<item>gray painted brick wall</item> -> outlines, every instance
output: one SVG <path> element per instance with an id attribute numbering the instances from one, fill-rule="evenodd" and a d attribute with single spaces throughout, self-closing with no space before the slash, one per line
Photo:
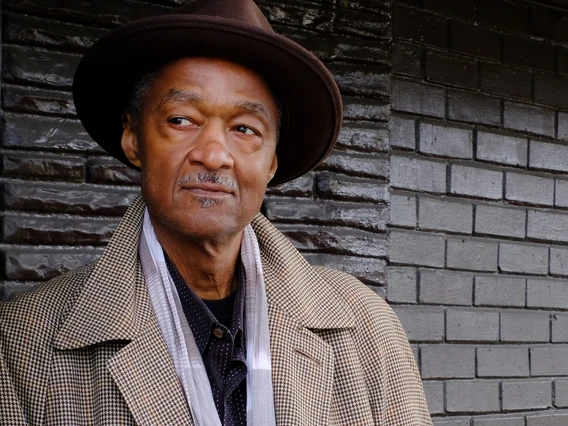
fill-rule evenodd
<path id="1" fill-rule="evenodd" d="M 474 290 L 475 305 L 486 306 L 499 306 L 524 307 L 526 303 L 526 278 L 492 275 L 482 276 L 479 275 L 475 277 L 475 292 Z"/>
<path id="2" fill-rule="evenodd" d="M 508 310 L 501 312 L 501 342 L 546 342 L 550 341 L 550 314 L 546 312 L 520 311 Z"/>
<path id="3" fill-rule="evenodd" d="M 507 200 L 552 206 L 554 203 L 554 179 L 541 176 L 515 172 L 506 172 L 506 178 L 505 197 Z"/>
<path id="4" fill-rule="evenodd" d="M 497 241 L 481 239 L 450 237 L 447 241 L 447 267 L 455 269 L 496 272 L 498 263 L 498 249 L 499 245 Z"/>
<path id="5" fill-rule="evenodd" d="M 475 378 L 475 347 L 472 345 L 462 345 L 440 344 L 438 345 L 423 345 L 420 350 L 421 358 L 421 370 L 424 379 Z"/>
<path id="6" fill-rule="evenodd" d="M 483 234 L 507 237 L 520 238 L 524 238 L 526 233 L 526 210 L 521 208 L 509 207 L 504 207 L 492 205 L 478 204 L 475 210 L 475 232 L 479 234 Z"/>
<path id="7" fill-rule="evenodd" d="M 513 0 L 422 1 L 398 0 L 394 2 L 392 119 L 390 129 L 392 195 L 389 262 L 396 268 L 408 268 L 387 280 L 387 297 L 397 310 L 418 352 L 428 400 L 436 426 L 527 426 L 568 424 L 568 248 L 568 54 L 568 11 L 549 9 L 536 3 Z M 428 318 L 418 311 L 427 308 L 429 316 L 437 312 L 437 330 L 418 321 Z M 445 319 L 441 330 L 440 315 Z"/>
<path id="8" fill-rule="evenodd" d="M 455 164 L 451 168 L 451 182 L 450 193 L 457 195 L 462 195 L 480 198 L 494 199 L 497 200 L 502 198 L 503 190 L 503 173 L 499 170 Z"/>
<path id="9" fill-rule="evenodd" d="M 494 345 L 490 346 L 481 346 L 477 347 L 476 357 L 477 363 L 477 376 L 482 378 L 513 377 L 528 377 L 530 373 L 529 364 L 529 351 L 528 347 L 516 346 Z"/>
<path id="10" fill-rule="evenodd" d="M 508 410 L 531 409 L 546 409 L 552 405 L 552 384 L 550 380 L 516 380 L 514 381 L 502 381 L 502 388 L 503 410 L 508 411 Z"/>
<path id="11" fill-rule="evenodd" d="M 568 157 L 568 147 L 559 143 L 540 141 L 531 141 L 529 155 L 530 159 L 529 164 L 531 168 L 555 171 L 560 171 L 564 172 L 568 171 L 568 165 L 565 161 Z"/>
<path id="12" fill-rule="evenodd" d="M 554 343 L 568 343 L 568 315 L 566 314 L 557 313 L 551 315 L 551 341 Z"/>
<path id="13" fill-rule="evenodd" d="M 429 381 L 424 384 L 424 391 L 426 398 L 426 402 L 431 414 L 440 414 L 444 412 L 444 383 L 435 381 Z"/>
<path id="14" fill-rule="evenodd" d="M 416 227 L 417 219 L 417 202 L 414 194 L 391 193 L 390 202 L 390 224 L 402 227 L 408 227 L 412 228 Z"/>
<path id="15" fill-rule="evenodd" d="M 446 410 L 450 413 L 460 413 L 467 412 L 482 413 L 500 411 L 499 394 L 499 381 L 493 380 L 485 380 L 455 381 L 451 380 L 446 382 Z"/>
<path id="16" fill-rule="evenodd" d="M 556 414 L 532 414 L 526 416 L 526 426 L 565 426 L 568 422 L 568 414 L 562 413 Z"/>
<path id="17" fill-rule="evenodd" d="M 415 120 L 406 118 L 402 116 L 392 115 L 390 121 L 389 125 L 391 145 L 400 148 L 416 149 L 416 124 Z"/>
<path id="18" fill-rule="evenodd" d="M 507 134 L 491 132 L 486 130 L 479 130 L 477 133 L 477 153 L 476 158 L 479 160 L 515 166 L 527 166 L 528 157 L 528 139 Z"/>
<path id="19" fill-rule="evenodd" d="M 568 309 L 568 281 L 553 279 L 543 279 L 529 278 L 527 281 L 527 307 L 544 308 Z"/>
<path id="20" fill-rule="evenodd" d="M 554 382 L 554 406 L 559 408 L 563 408 L 568 407 L 568 379 L 556 379 Z"/>
<path id="21" fill-rule="evenodd" d="M 535 346 L 531 348 L 530 357 L 531 355 L 531 376 L 541 376 L 545 377 L 552 376 L 563 376 L 568 374 L 568 366 L 565 361 L 566 357 L 568 354 L 568 345 L 557 344 L 557 345 Z"/>
<path id="22" fill-rule="evenodd" d="M 525 417 L 516 415 L 515 417 L 503 417 L 505 416 L 497 417 L 479 417 L 475 419 L 473 424 L 476 426 L 525 426 Z"/>
<path id="23" fill-rule="evenodd" d="M 555 212 L 543 210 L 529 210 L 527 217 L 527 237 L 533 239 L 555 241 L 564 241 L 568 240 L 568 215 L 564 212 L 555 213 Z"/>
<path id="24" fill-rule="evenodd" d="M 547 108 L 513 102 L 505 101 L 504 106 L 504 127 L 506 128 L 552 137 L 554 137 L 555 129 L 555 124 L 554 110 Z"/>
<path id="25" fill-rule="evenodd" d="M 413 190 L 438 193 L 446 193 L 446 165 L 440 162 L 414 156 L 404 156 L 393 153 L 391 160 L 391 170 L 390 181 L 393 188 Z"/>
<path id="26" fill-rule="evenodd" d="M 446 339 L 450 341 L 475 342 L 490 342 L 499 340 L 499 312 L 495 310 L 489 310 L 478 308 L 473 309 L 455 308 L 448 308 L 446 312 Z"/>
<path id="27" fill-rule="evenodd" d="M 440 270 L 435 270 L 421 269 L 419 272 L 420 276 L 419 281 L 419 302 L 426 304 L 459 305 L 469 306 L 472 304 L 473 292 L 473 275 Z"/>
<path id="28" fill-rule="evenodd" d="M 568 207 L 568 181 L 561 179 L 555 179 L 555 206 L 560 207 Z"/>
<path id="29" fill-rule="evenodd" d="M 417 303 L 417 272 L 416 268 L 408 267 L 396 267 L 390 266 L 387 271 L 387 282 L 391 284 L 389 287 L 388 298 L 391 302 L 398 303 Z"/>
<path id="30" fill-rule="evenodd" d="M 471 234 L 473 227 L 473 205 L 469 203 L 455 202 L 445 199 L 440 198 L 420 197 L 418 208 L 418 228 L 425 230 L 438 230 L 458 233 Z"/>
<path id="31" fill-rule="evenodd" d="M 443 341 L 445 334 L 445 320 L 444 309 L 436 307 L 400 306 L 394 306 L 394 309 L 409 338 L 413 341 L 424 341 L 428 342 L 437 341 Z"/>
<path id="32" fill-rule="evenodd" d="M 389 253 L 391 262 L 397 264 L 417 265 L 437 267 L 443 267 L 445 255 L 444 251 L 445 243 L 445 239 L 442 235 L 422 232 L 398 231 L 392 231 L 390 235 L 390 248 Z M 411 245 L 407 244 L 409 240 L 413 243 Z"/>
<path id="33" fill-rule="evenodd" d="M 465 159 L 472 158 L 473 151 L 472 132 L 468 129 L 456 127 L 447 127 L 436 124 L 425 122 L 420 123 L 419 142 L 419 152 L 441 156 L 445 156 L 455 158 L 463 158 Z"/>
<path id="34" fill-rule="evenodd" d="M 537 274 L 541 275 L 547 273 L 549 261 L 548 256 L 548 245 L 522 244 L 506 242 L 499 243 L 499 267 L 501 271 L 506 272 L 518 273 Z"/>

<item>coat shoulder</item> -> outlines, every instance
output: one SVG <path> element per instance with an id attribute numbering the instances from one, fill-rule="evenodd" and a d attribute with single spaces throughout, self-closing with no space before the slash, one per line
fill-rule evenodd
<path id="1" fill-rule="evenodd" d="M 385 300 L 358 279 L 346 273 L 341 271 L 318 266 L 313 266 L 314 270 L 340 294 L 349 304 L 358 320 L 366 318 L 374 321 L 378 319 L 389 322 L 398 327 L 399 323 L 398 319 L 392 309 Z"/>
<path id="2" fill-rule="evenodd" d="M 355 318 L 356 328 L 356 336 L 360 337 L 359 341 L 362 345 L 376 348 L 391 347 L 398 352 L 397 356 L 404 357 L 406 362 L 414 368 L 415 364 L 406 335 L 398 318 L 393 310 L 384 299 L 356 278 L 344 272 L 321 267 L 313 267 L 327 283 L 333 287 L 336 293 L 346 301 Z"/>
<path id="3" fill-rule="evenodd" d="M 76 300 L 83 286 L 94 266 L 94 263 L 70 271 L 48 281 L 37 285 L 30 290 L 14 292 L 8 300 L 0 302 L 0 326 L 5 339 L 7 335 L 25 332 L 27 330 L 37 330 L 38 326 L 43 328 L 60 324 L 62 319 Z"/>
<path id="4" fill-rule="evenodd" d="M 374 418 L 379 419 L 378 424 L 388 424 L 420 426 L 432 425 L 425 399 L 419 372 L 412 351 L 405 333 L 395 313 L 383 299 L 355 277 L 340 271 L 314 266 L 315 271 L 334 288 L 340 297 L 344 298 L 354 314 L 356 324 L 352 331 L 353 342 L 359 355 L 370 397 Z"/>
<path id="5" fill-rule="evenodd" d="M 53 340 L 79 294 L 93 266 L 89 265 L 71 271 L 49 281 L 38 285 L 30 290 L 15 293 L 6 301 L 0 302 L 0 388 L 4 388 L 0 395 L 0 410 L 12 413 L 13 424 L 22 424 L 24 417 L 31 424 L 36 424 L 35 420 L 41 416 L 41 405 L 34 402 L 44 399 L 53 358 Z"/>

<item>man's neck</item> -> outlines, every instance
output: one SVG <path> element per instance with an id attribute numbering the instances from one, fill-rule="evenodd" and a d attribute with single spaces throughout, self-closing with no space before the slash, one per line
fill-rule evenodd
<path id="1" fill-rule="evenodd" d="M 228 296 L 236 289 L 237 281 L 237 262 L 240 251 L 242 232 L 232 238 L 221 241 L 195 241 L 167 228 L 162 224 L 157 224 L 152 220 L 157 238 L 166 253 L 188 285 L 201 299 L 212 300 L 222 299 Z"/>

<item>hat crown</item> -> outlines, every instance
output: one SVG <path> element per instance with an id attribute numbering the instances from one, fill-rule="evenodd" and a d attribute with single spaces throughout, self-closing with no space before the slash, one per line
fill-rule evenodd
<path id="1" fill-rule="evenodd" d="M 266 18 L 256 4 L 251 0 L 192 0 L 176 10 L 175 13 L 218 17 L 222 18 L 229 19 L 253 26 L 262 28 L 266 30 L 274 31 Z"/>

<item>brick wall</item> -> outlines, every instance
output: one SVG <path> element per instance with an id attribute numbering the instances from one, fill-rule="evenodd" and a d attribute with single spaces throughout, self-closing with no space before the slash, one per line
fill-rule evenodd
<path id="1" fill-rule="evenodd" d="M 390 73 L 391 5 L 389 1 L 377 3 L 363 0 L 326 2 L 322 0 L 307 2 L 258 1 L 259 6 L 264 10 L 276 31 L 298 42 L 318 56 L 329 68 L 338 82 L 344 101 L 344 125 L 335 150 L 316 171 L 278 188 L 269 190 L 262 211 L 304 254 L 310 263 L 341 269 L 358 277 L 383 295 L 387 252 L 388 192 L 388 123 L 390 112 Z"/>
<path id="2" fill-rule="evenodd" d="M 393 12 L 391 155 L 391 222 L 387 293 L 412 341 L 425 383 L 427 399 L 437 425 L 513 426 L 560 425 L 568 424 L 568 206 L 568 12 L 519 1 L 491 0 L 396 0 Z"/>
<path id="3" fill-rule="evenodd" d="M 75 67 L 86 48 L 108 30 L 131 20 L 167 12 L 180 1 L 126 2 L 61 0 L 55 3 L 48 0 L 3 0 L 2 114 L 1 169 L 0 299 L 15 290 L 27 288 L 97 258 L 137 190 L 138 174 L 110 158 L 87 136 L 77 119 L 70 92 Z M 384 287 L 386 258 L 386 227 L 388 219 L 388 127 L 390 96 L 390 3 L 373 4 L 363 0 L 334 2 L 296 1 L 292 3 L 262 0 L 259 4 L 277 31 L 303 44 L 324 61 L 335 76 L 344 95 L 345 125 L 336 149 L 319 169 L 291 183 L 269 191 L 263 211 L 306 255 L 311 262 L 343 269 L 363 279 L 379 291 Z"/>
<path id="4" fill-rule="evenodd" d="M 345 123 L 337 148 L 319 169 L 293 182 L 270 190 L 262 210 L 312 262 L 342 269 L 361 278 L 394 306 L 411 340 L 423 376 L 430 409 L 438 425 L 511 426 L 554 426 L 568 423 L 568 41 L 568 13 L 518 1 L 463 0 L 396 0 L 394 4 L 365 0 L 300 0 L 292 2 L 262 0 L 258 2 L 277 30 L 304 45 L 324 61 L 338 80 L 345 102 Z M 168 11 L 181 1 L 152 1 L 2 0 L 2 135 L 0 143 L 0 299 L 97 258 L 138 188 L 138 174 L 108 158 L 86 134 L 77 120 L 70 94 L 72 75 L 80 56 L 95 39 L 123 22 Z"/>

